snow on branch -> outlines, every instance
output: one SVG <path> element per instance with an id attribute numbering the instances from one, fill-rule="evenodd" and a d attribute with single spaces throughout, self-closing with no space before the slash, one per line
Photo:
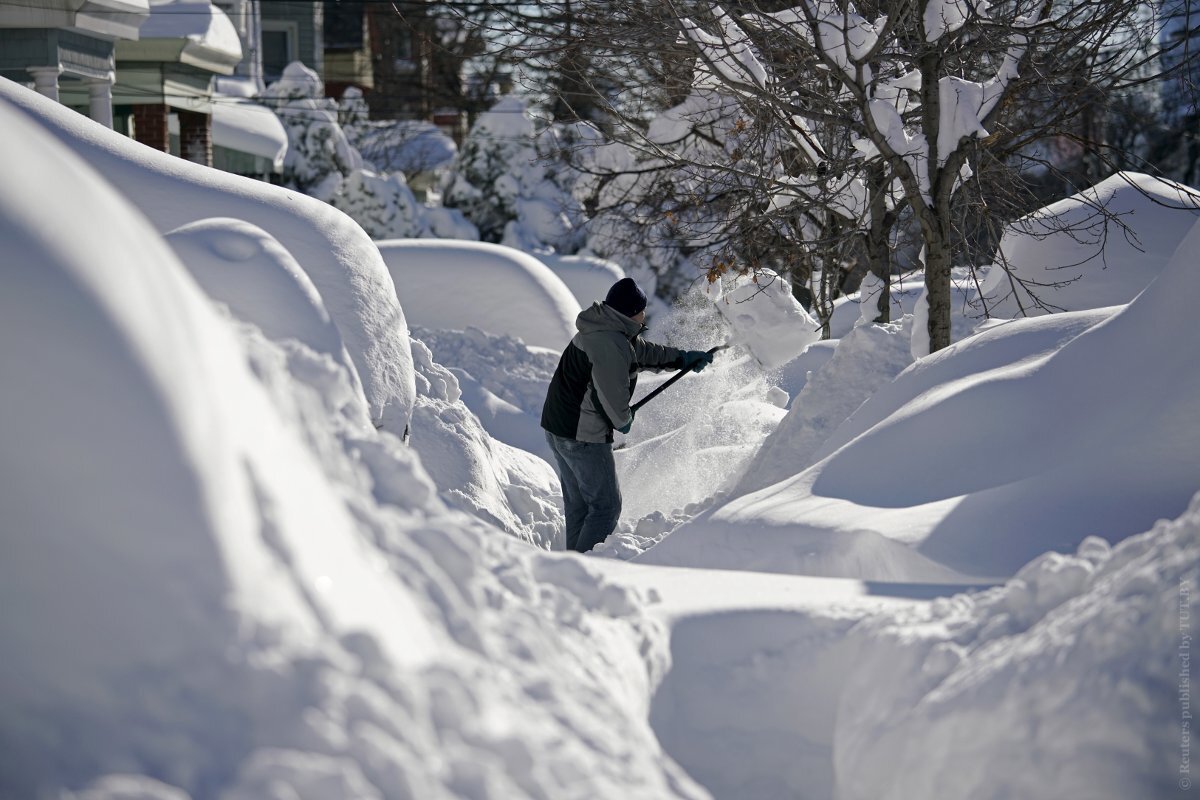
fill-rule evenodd
<path id="1" fill-rule="evenodd" d="M 1010 45 L 999 68 L 993 77 L 983 82 L 971 81 L 953 76 L 942 77 L 938 81 L 940 114 L 937 147 L 937 164 L 939 168 L 945 164 L 950 154 L 957 150 L 964 138 L 986 138 L 989 134 L 985 127 L 984 122 L 1004 95 L 1011 83 L 1019 77 L 1019 63 L 1025 52 L 1029 38 L 1021 30 L 1034 23 L 1033 19 L 1023 17 L 1014 22 Z"/>
<path id="2" fill-rule="evenodd" d="M 714 70 L 725 81 L 735 86 L 741 85 L 765 90 L 769 73 L 754 52 L 748 36 L 719 6 L 714 6 L 714 16 L 721 31 L 720 35 L 709 34 L 690 18 L 681 20 L 685 33 L 700 51 L 703 61 Z"/>

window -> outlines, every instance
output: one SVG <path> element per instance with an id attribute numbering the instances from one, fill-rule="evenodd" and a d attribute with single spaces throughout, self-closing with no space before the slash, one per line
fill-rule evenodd
<path id="1" fill-rule="evenodd" d="M 262 56 L 264 80 L 269 83 L 279 79 L 287 65 L 298 59 L 298 24 L 291 22 L 263 20 L 262 25 Z"/>

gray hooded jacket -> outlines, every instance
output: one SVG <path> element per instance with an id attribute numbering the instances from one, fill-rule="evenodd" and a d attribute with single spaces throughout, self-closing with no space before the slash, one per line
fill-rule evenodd
<path id="1" fill-rule="evenodd" d="M 683 352 L 678 349 L 648 342 L 641 338 L 644 326 L 602 302 L 596 302 L 578 315 L 576 322 L 578 333 L 564 351 L 550 385 L 543 408 L 541 423 L 543 428 L 559 436 L 584 442 L 613 442 L 613 429 L 623 427 L 633 420 L 630 405 L 639 369 L 682 368 Z"/>

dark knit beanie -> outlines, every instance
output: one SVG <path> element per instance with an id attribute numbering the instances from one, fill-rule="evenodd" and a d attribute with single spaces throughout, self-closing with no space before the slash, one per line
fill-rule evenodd
<path id="1" fill-rule="evenodd" d="M 628 317 L 632 317 L 643 311 L 647 305 L 647 299 L 645 294 L 632 278 L 627 277 L 618 281 L 609 289 L 604 303 Z"/>

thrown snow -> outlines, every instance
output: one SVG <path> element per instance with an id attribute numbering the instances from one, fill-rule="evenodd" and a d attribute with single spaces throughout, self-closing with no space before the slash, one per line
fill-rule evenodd
<path id="1" fill-rule="evenodd" d="M 574 320 L 582 309 L 568 288 L 547 266 L 533 256 L 505 246 L 482 242 L 426 240 L 389 240 L 376 243 L 392 276 L 409 321 L 413 325 L 431 329 L 458 330 L 476 327 L 491 333 L 520 337 L 526 344 L 560 350 L 575 334 Z"/>
<path id="2" fill-rule="evenodd" d="M 1200 193 L 1179 184 L 1137 173 L 1119 173 L 1082 192 L 1048 206 L 1010 225 L 1002 238 L 1000 259 L 987 273 L 980 285 L 989 314 L 996 317 L 1034 316 L 1052 312 L 1100 308 L 1129 302 L 1160 273 L 1200 214 Z"/>
<path id="3" fill-rule="evenodd" d="M 804 349 L 820 339 L 820 326 L 808 313 L 793 295 L 787 282 L 769 270 L 760 270 L 757 275 L 742 275 L 724 276 L 705 285 L 703 291 L 727 320 L 731 329 L 731 341 L 747 348 L 765 368 L 777 368 L 798 356 Z"/>

